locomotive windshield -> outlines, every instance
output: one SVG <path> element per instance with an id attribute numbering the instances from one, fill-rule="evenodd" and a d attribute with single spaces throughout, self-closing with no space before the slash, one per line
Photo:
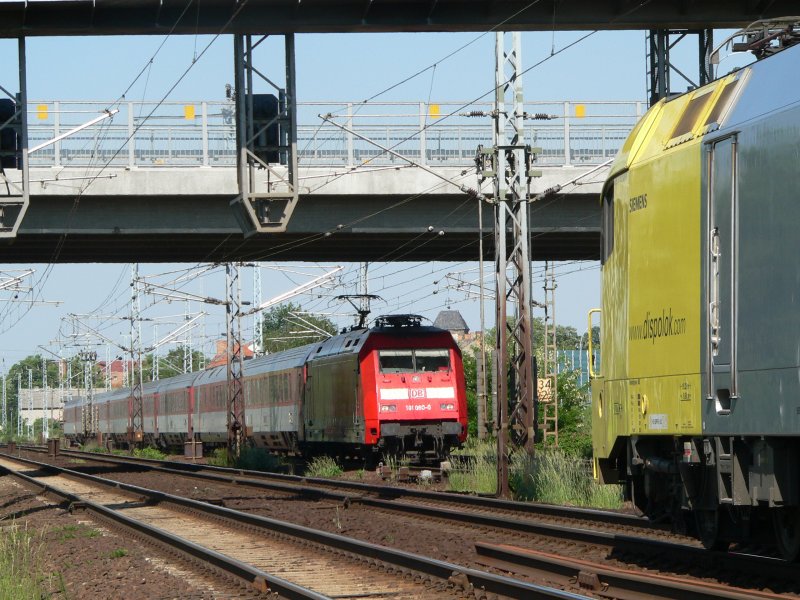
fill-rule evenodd
<path id="1" fill-rule="evenodd" d="M 448 349 L 416 349 L 414 350 L 379 350 L 380 371 L 386 373 L 405 373 L 439 371 L 450 371 L 449 353 Z"/>

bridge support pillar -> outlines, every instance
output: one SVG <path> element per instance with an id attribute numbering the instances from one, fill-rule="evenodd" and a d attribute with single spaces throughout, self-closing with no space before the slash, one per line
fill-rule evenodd
<path id="1" fill-rule="evenodd" d="M 234 35 L 234 49 L 237 156 L 237 174 L 239 194 L 233 203 L 238 209 L 237 217 L 245 235 L 268 232 L 284 232 L 298 200 L 295 50 L 293 34 L 284 34 L 285 71 L 284 86 L 277 84 L 264 73 L 267 69 L 256 67 L 256 50 L 268 37 L 263 36 L 254 41 L 252 35 Z M 256 91 L 256 83 L 266 87 L 268 92 Z"/>
<path id="2" fill-rule="evenodd" d="M 18 40 L 18 82 L 19 92 L 14 94 L 4 87 L 4 81 L 0 78 L 0 238 L 15 238 L 29 205 L 30 195 L 30 185 L 28 151 L 26 53 L 25 38 L 21 36 Z"/>

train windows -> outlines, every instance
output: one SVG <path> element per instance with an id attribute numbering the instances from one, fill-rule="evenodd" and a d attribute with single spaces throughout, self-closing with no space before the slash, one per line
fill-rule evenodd
<path id="1" fill-rule="evenodd" d="M 446 371 L 450 371 L 449 351 L 445 349 L 419 349 L 415 350 L 379 350 L 380 372 L 389 373 L 400 373 Z"/>
<path id="2" fill-rule="evenodd" d="M 604 264 L 611 254 L 614 246 L 614 184 L 612 180 L 607 187 L 604 193 L 602 203 L 601 228 L 601 264 Z"/>
<path id="3" fill-rule="evenodd" d="M 450 367 L 449 358 L 449 351 L 446 349 L 421 349 L 415 351 L 416 365 L 416 371 L 448 371 Z"/>
<path id="4" fill-rule="evenodd" d="M 379 359 L 381 372 L 402 373 L 407 373 L 414 372 L 413 354 L 411 350 L 379 350 Z"/>

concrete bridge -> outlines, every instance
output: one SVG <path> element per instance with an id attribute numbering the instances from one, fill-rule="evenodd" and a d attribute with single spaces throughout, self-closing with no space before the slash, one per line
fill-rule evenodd
<path id="1" fill-rule="evenodd" d="M 299 260 L 371 261 L 473 259 L 478 255 L 478 202 L 437 177 L 323 121 L 316 115 L 333 114 L 337 121 L 459 184 L 479 188 L 473 157 L 479 144 L 491 145 L 491 120 L 458 115 L 461 103 L 376 103 L 364 108 L 350 103 L 300 103 L 298 132 L 300 199 L 286 232 L 245 236 L 230 203 L 237 195 L 235 134 L 231 102 L 174 102 L 162 105 L 151 117 L 147 105 L 30 101 L 28 115 L 30 148 L 53 139 L 113 107 L 119 114 L 31 153 L 31 203 L 16 238 L 0 244 L 0 262 Z M 531 205 L 533 259 L 597 259 L 599 247 L 599 191 L 608 163 L 645 107 L 639 102 L 555 102 L 526 103 L 526 111 L 549 116 L 527 125 L 526 142 L 541 149 L 537 163 L 544 176 L 531 181 L 532 194 L 573 181 L 561 193 Z M 492 206 L 481 206 L 486 257 L 492 256 Z M 271 185 L 265 172 L 256 175 L 265 190 Z M 149 114 L 144 126 L 138 121 L 141 114 Z"/>

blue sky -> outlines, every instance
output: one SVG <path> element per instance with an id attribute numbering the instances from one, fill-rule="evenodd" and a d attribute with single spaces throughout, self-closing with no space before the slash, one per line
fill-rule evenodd
<path id="1" fill-rule="evenodd" d="M 440 34 L 321 34 L 296 36 L 298 92 L 299 101 L 361 101 L 434 64 L 421 75 L 379 97 L 386 101 L 442 101 L 471 100 L 493 89 L 494 33 Z M 168 99 L 194 101 L 224 99 L 225 83 L 233 83 L 231 37 L 221 35 L 192 67 L 193 59 L 211 43 L 211 36 L 157 37 L 34 38 L 28 40 L 28 91 L 30 100 L 73 99 L 114 100 L 127 91 L 128 100 L 161 99 L 187 69 L 188 73 Z M 645 32 L 597 32 L 566 51 L 548 59 L 553 49 L 557 50 L 586 35 L 586 32 L 527 33 L 523 35 L 523 67 L 545 60 L 524 77 L 525 100 L 645 100 Z M 0 325 L 0 355 L 8 365 L 54 339 L 61 314 L 90 311 L 106 298 L 125 267 L 121 265 L 57 265 L 46 281 L 43 298 L 65 301 L 60 307 L 36 307 L 19 320 L 11 314 Z M 478 329 L 478 304 L 443 286 L 444 275 L 472 265 L 426 264 L 415 268 L 404 263 L 375 266 L 372 292 L 382 295 L 388 302 L 375 308 L 375 313 L 395 311 L 417 312 L 433 319 L 440 308 L 461 309 L 471 327 Z M 599 303 L 599 271 L 595 263 L 560 265 L 557 297 L 559 322 L 585 330 L 586 311 Z M 264 273 L 264 299 L 294 286 L 298 280 Z M 0 71 L 0 84 L 12 89 L 16 81 L 15 62 L 12 57 Z M 275 71 L 282 69 L 281 38 L 274 38 L 264 49 L 276 51 Z M 221 314 L 213 316 L 206 325 L 207 334 L 223 331 Z M 219 279 L 207 281 L 207 295 L 223 295 L 223 282 Z M 16 58 L 15 41 L 0 40 L 0 53 Z M 304 297 L 315 310 L 331 310 L 331 304 L 324 299 Z M 143 265 L 144 274 L 170 270 L 173 265 Z M 693 66 L 694 48 L 687 47 L 682 54 L 688 70 Z M 440 60 L 465 44 L 470 45 L 446 60 Z M 540 295 L 540 275 L 535 281 L 536 296 Z M 164 44 L 148 68 L 149 61 L 160 44 Z M 416 295 L 407 291 L 409 285 L 420 289 Z M 183 311 L 175 306 L 163 310 L 174 313 Z M 244 290 L 250 290 L 250 273 Z M 35 265 L 41 275 L 45 265 Z M 337 293 L 355 292 L 351 287 Z M 351 273 L 344 280 L 353 283 Z M 343 317 L 338 323 L 349 324 Z"/>

